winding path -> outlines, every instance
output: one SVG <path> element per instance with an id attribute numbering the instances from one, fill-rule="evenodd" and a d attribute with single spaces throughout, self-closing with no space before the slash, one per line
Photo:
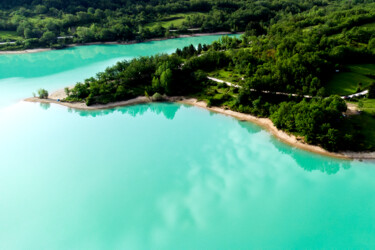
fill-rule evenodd
<path id="1" fill-rule="evenodd" d="M 241 86 L 216 78 L 207 76 L 207 79 L 220 83 L 224 83 L 229 86 L 232 87 L 238 88 L 242 88 Z M 368 94 L 368 90 L 366 90 L 361 92 L 346 96 L 341 96 L 342 99 L 351 99 L 351 98 L 364 96 Z M 277 95 L 294 96 L 301 96 L 297 94 L 296 94 L 281 92 L 274 92 L 263 90 L 262 93 L 268 93 L 266 94 L 272 93 Z M 303 95 L 304 98 L 313 98 L 313 96 L 307 95 Z M 254 89 L 250 89 L 250 91 L 257 91 Z"/>

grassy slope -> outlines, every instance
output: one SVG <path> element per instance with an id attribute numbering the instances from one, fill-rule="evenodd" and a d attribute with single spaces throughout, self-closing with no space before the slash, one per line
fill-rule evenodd
<path id="1" fill-rule="evenodd" d="M 243 76 L 241 75 L 225 69 L 221 69 L 209 73 L 209 76 L 213 77 L 226 81 L 233 83 L 240 83 L 242 79 Z"/>
<path id="2" fill-rule="evenodd" d="M 362 143 L 362 148 L 373 151 L 375 150 L 375 99 L 370 99 L 364 98 L 359 101 L 363 103 L 363 107 L 358 108 L 363 111 L 360 115 L 351 116 L 349 122 L 352 124 L 352 129 L 355 129 L 360 134 Z M 358 102 L 349 102 L 358 106 L 359 102 Z"/>
<path id="3" fill-rule="evenodd" d="M 374 151 L 375 149 L 375 121 L 374 116 L 369 113 L 365 111 L 360 115 L 353 116 L 350 118 L 350 122 L 351 122 L 355 130 L 360 133 L 361 139 L 361 145 L 359 145 L 362 150 L 367 150 Z"/>
<path id="4" fill-rule="evenodd" d="M 195 14 L 204 15 L 203 13 L 195 12 L 192 12 L 188 13 L 181 13 L 177 14 L 169 15 L 168 16 L 163 18 L 159 21 L 146 24 L 145 27 L 152 29 L 157 27 L 159 24 L 164 28 L 168 28 L 172 25 L 177 28 L 181 26 L 188 16 Z"/>
<path id="5" fill-rule="evenodd" d="M 375 74 L 375 64 L 360 64 L 356 65 L 347 65 L 347 71 L 334 74 L 328 83 L 326 88 L 329 93 L 332 94 L 346 95 L 355 93 L 360 82 L 362 83 L 362 88 L 367 88 L 370 84 L 370 83 L 375 81 L 375 79 L 372 79 L 366 76 L 366 74 Z"/>
<path id="6" fill-rule="evenodd" d="M 23 38 L 19 36 L 18 36 L 16 32 L 14 31 L 0 31 L 0 41 L 6 41 L 8 40 L 13 41 L 20 40 Z"/>
<path id="7" fill-rule="evenodd" d="M 363 98 L 365 99 L 361 99 L 359 103 L 355 103 L 357 106 L 360 103 L 364 104 L 363 105 L 363 106 L 359 108 L 361 110 L 368 113 L 374 115 L 375 117 L 375 99 L 371 99 Z M 375 132 L 375 129 L 374 130 Z"/>

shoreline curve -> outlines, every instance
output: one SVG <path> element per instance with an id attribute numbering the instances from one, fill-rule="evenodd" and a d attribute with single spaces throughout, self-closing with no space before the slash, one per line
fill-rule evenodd
<path id="1" fill-rule="evenodd" d="M 101 42 L 79 43 L 69 44 L 64 48 L 60 49 L 44 48 L 28 49 L 24 50 L 4 51 L 0 51 L 0 55 L 22 54 L 36 53 L 57 50 L 61 50 L 69 48 L 81 46 L 100 45 L 129 45 L 134 44 L 145 43 L 155 41 L 160 41 L 181 38 L 194 37 L 207 36 L 222 35 L 239 34 L 239 35 L 244 33 L 242 32 L 233 33 L 229 32 L 214 32 L 212 33 L 197 33 L 181 35 L 169 37 L 147 39 L 143 41 L 138 42 L 140 41 L 133 40 L 125 42 L 110 41 L 106 42 Z"/>
<path id="2" fill-rule="evenodd" d="M 171 97 L 166 97 L 165 102 L 172 102 L 190 105 L 205 109 L 213 112 L 222 114 L 233 117 L 237 119 L 254 123 L 266 130 L 279 140 L 293 147 L 314 153 L 335 158 L 351 160 L 375 160 L 375 152 L 355 152 L 349 151 L 334 153 L 335 152 L 330 152 L 318 146 L 308 144 L 299 139 L 295 136 L 278 129 L 269 118 L 260 118 L 255 116 L 234 111 L 220 107 L 207 107 L 207 104 L 203 101 L 199 101 L 195 98 L 190 98 L 182 96 L 175 96 Z M 148 97 L 140 96 L 129 100 L 110 103 L 103 105 L 96 104 L 98 105 L 87 106 L 84 102 L 71 103 L 58 101 L 58 99 L 62 99 L 66 97 L 64 90 L 58 90 L 50 95 L 48 99 L 41 99 L 34 97 L 23 100 L 28 102 L 49 103 L 53 103 L 75 109 L 84 110 L 96 110 L 135 105 L 140 104 L 149 103 L 153 102 Z"/>

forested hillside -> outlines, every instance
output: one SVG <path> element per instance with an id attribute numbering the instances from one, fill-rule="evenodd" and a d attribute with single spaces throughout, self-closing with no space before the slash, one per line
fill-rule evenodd
<path id="1" fill-rule="evenodd" d="M 85 0 L 35 0 L 31 1 L 23 0 L 5 0 L 0 2 L 0 42 L 13 42 L 9 44 L 2 44 L 0 50 L 7 50 L 40 47 L 62 47 L 66 44 L 71 43 L 93 42 L 98 41 L 120 41 L 141 40 L 157 37 L 166 37 L 184 33 L 226 31 L 232 32 L 250 30 L 255 30 L 256 34 L 264 34 L 269 26 L 287 16 L 305 12 L 309 10 L 334 4 L 342 1 L 324 0 L 284 0 L 280 1 L 268 0 L 192 0 L 136 0 L 89 1 Z"/>
<path id="2" fill-rule="evenodd" d="M 121 62 L 94 77 L 76 85 L 72 90 L 66 90 L 69 95 L 66 101 L 84 101 L 89 105 L 129 99 L 146 93 L 159 99 L 161 94 L 192 96 L 205 101 L 211 106 L 223 106 L 230 109 L 263 117 L 270 117 L 277 127 L 301 137 L 304 141 L 321 146 L 331 151 L 344 150 L 375 150 L 375 136 L 372 127 L 375 123 L 374 114 L 371 107 L 375 76 L 375 4 L 363 1 L 323 1 L 307 10 L 280 14 L 266 22 L 250 21 L 246 26 L 246 32 L 240 39 L 225 37 L 210 45 L 189 46 L 171 55 L 160 55 Z M 360 100 L 362 106 L 368 105 L 364 112 L 353 116 L 344 114 L 347 108 L 345 101 L 340 95 L 364 91 L 370 88 L 369 101 Z M 214 77 L 233 83 L 231 87 L 224 83 L 219 83 L 208 80 L 207 76 Z M 350 99 L 355 103 L 358 99 Z"/>

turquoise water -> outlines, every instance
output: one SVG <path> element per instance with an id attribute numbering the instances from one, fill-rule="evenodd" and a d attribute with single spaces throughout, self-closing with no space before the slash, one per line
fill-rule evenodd
<path id="1" fill-rule="evenodd" d="M 75 47 L 63 50 L 50 51 L 39 53 L 8 55 L 0 55 L 0 108 L 30 96 L 40 88 L 44 88 L 51 92 L 76 83 L 90 77 L 121 60 L 128 60 L 140 56 L 148 56 L 160 53 L 172 53 L 178 48 L 182 48 L 191 44 L 197 45 L 200 43 L 208 45 L 222 36 L 209 36 L 182 38 L 128 45 L 96 45 Z"/>
<path id="2" fill-rule="evenodd" d="M 300 248 L 369 249 L 375 247 L 375 163 L 339 160 L 318 155 L 296 149 L 282 143 L 256 125 L 194 107 L 176 104 L 151 104 L 97 111 L 79 111 L 60 106 L 13 101 L 25 93 L 23 80 L 19 80 L 20 91 L 13 93 L 0 109 L 0 249 L 205 249 Z M 37 84 L 29 79 L 61 75 L 67 78 L 71 70 L 55 74 L 22 79 Z M 1 97 L 7 99 L 6 87 L 2 87 Z M 50 89 L 62 87 L 52 82 Z M 86 64 L 81 71 L 85 75 Z"/>

